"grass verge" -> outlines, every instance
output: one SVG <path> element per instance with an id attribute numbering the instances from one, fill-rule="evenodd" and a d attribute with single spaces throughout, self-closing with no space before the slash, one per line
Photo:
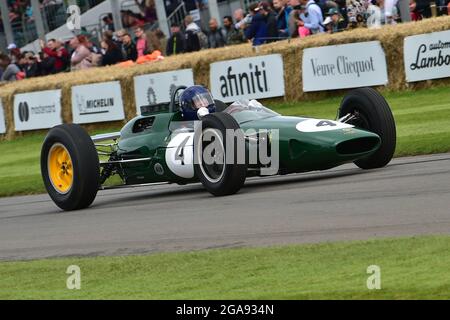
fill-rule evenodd
<path id="1" fill-rule="evenodd" d="M 396 156 L 403 156 L 446 152 L 450 151 L 450 91 L 447 86 L 411 92 L 387 92 L 385 96 L 392 108 L 396 119 L 398 139 Z M 32 134 L 15 140 L 0 142 L 0 196 L 7 196 L 19 194 L 27 194 L 44 192 L 39 166 L 39 156 L 41 144 L 44 138 L 44 134 Z M 341 98 L 332 98 L 323 100 L 306 102 L 279 103 L 269 105 L 275 110 L 284 115 L 304 115 L 310 117 L 334 119 L 340 102 Z M 111 131 L 116 131 L 120 128 L 111 128 Z"/>
<path id="2" fill-rule="evenodd" d="M 0 262 L 0 299 L 446 299 L 450 298 L 450 275 L 448 268 L 450 261 L 450 236 L 427 236 L 423 237 L 288 246 L 264 248 L 227 249 L 182 253 L 167 253 L 139 256 L 52 259 L 22 262 Z M 78 265 L 81 270 L 81 290 L 67 290 L 66 285 L 67 276 L 66 271 L 69 265 Z M 368 274 L 366 269 L 371 265 L 380 266 L 381 290 L 368 290 L 367 285 Z"/>

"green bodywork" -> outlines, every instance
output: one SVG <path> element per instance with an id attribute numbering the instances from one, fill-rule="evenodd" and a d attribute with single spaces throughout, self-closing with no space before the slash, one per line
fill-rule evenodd
<path id="1" fill-rule="evenodd" d="M 380 137 L 374 133 L 355 128 L 348 128 L 317 132 L 301 132 L 296 128 L 296 124 L 311 119 L 302 117 L 290 117 L 278 115 L 266 115 L 251 111 L 246 111 L 231 115 L 237 120 L 244 132 L 249 129 L 279 129 L 279 151 L 280 167 L 279 174 L 329 169 L 368 156 L 377 150 L 380 144 Z M 171 113 L 160 113 L 136 117 L 126 124 L 121 131 L 121 136 L 118 146 L 117 156 L 121 159 L 152 158 L 148 161 L 121 164 L 122 178 L 126 184 L 137 184 L 157 182 L 172 182 L 182 184 L 198 181 L 195 176 L 191 178 L 183 178 L 173 173 L 166 162 L 166 148 L 173 137 L 173 133 L 170 128 L 175 127 L 182 121 L 180 111 Z M 370 145 L 361 147 L 360 143 L 354 144 L 356 152 L 348 151 L 354 145 L 343 147 L 344 152 L 338 152 L 337 145 L 352 141 L 370 141 Z M 152 125 L 140 132 L 134 132 L 135 125 L 143 120 L 152 122 Z"/>

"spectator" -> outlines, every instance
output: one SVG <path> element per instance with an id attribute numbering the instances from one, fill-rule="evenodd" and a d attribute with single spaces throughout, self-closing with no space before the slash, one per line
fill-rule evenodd
<path id="1" fill-rule="evenodd" d="M 16 64 L 12 62 L 11 58 L 8 55 L 4 54 L 0 54 L 0 67 L 3 71 L 2 74 L 1 81 L 17 81 L 16 77 L 20 70 Z"/>
<path id="2" fill-rule="evenodd" d="M 235 28 L 239 30 L 243 30 L 250 25 L 252 19 L 253 13 L 251 12 L 257 5 L 258 4 L 254 3 L 249 6 L 249 9 L 250 13 L 244 16 L 245 12 L 241 9 L 239 9 L 235 10 L 234 14 L 235 22 L 236 20 L 235 27 Z"/>
<path id="3" fill-rule="evenodd" d="M 102 51 L 103 49 L 102 60 L 102 66 L 111 65 L 113 65 L 123 60 L 123 58 L 121 50 L 112 40 L 108 39 L 104 39 L 101 43 Z"/>
<path id="4" fill-rule="evenodd" d="M 209 22 L 208 43 L 208 47 L 211 48 L 217 48 L 225 46 L 225 40 L 221 30 L 218 26 L 218 22 L 215 18 L 211 18 Z"/>
<path id="5" fill-rule="evenodd" d="M 144 18 L 146 23 L 150 23 L 150 24 L 154 23 L 157 19 L 156 11 L 155 2 L 154 0 L 135 0 L 135 2 Z"/>
<path id="6" fill-rule="evenodd" d="M 166 54 L 167 56 L 174 55 L 185 52 L 184 36 L 181 31 L 180 26 L 176 23 L 172 23 L 171 28 L 171 35 L 167 43 Z"/>
<path id="7" fill-rule="evenodd" d="M 54 69 L 52 73 L 56 73 L 64 71 L 68 68 L 69 62 L 69 54 L 67 50 L 62 46 L 61 42 L 54 39 L 50 39 L 45 46 L 45 42 L 42 40 L 40 42 L 41 49 L 50 57 L 54 57 Z"/>
<path id="8" fill-rule="evenodd" d="M 330 8 L 328 12 L 328 16 L 323 23 L 323 24 L 326 28 L 327 33 L 334 33 L 338 32 L 343 31 L 346 27 L 344 20 L 339 13 L 337 9 L 333 8 Z"/>
<path id="9" fill-rule="evenodd" d="M 17 48 L 16 44 L 12 43 L 8 45 L 7 49 L 9 52 L 9 56 L 12 62 L 15 63 L 17 62 L 21 54 L 20 50 L 21 49 Z"/>
<path id="10" fill-rule="evenodd" d="M 278 40 L 279 39 L 278 35 L 277 22 L 277 18 L 275 13 L 272 9 L 272 8 L 268 2 L 261 2 L 259 6 L 260 8 L 261 14 L 266 18 L 267 30 L 267 37 L 266 42 L 273 42 Z"/>
<path id="11" fill-rule="evenodd" d="M 70 39 L 70 46 L 73 50 L 71 58 L 71 70 L 86 69 L 92 67 L 91 52 L 88 48 L 86 38 L 83 36 L 78 36 Z"/>
<path id="12" fill-rule="evenodd" d="M 418 12 L 424 18 L 429 18 L 433 15 L 432 14 L 430 6 L 430 0 L 416 0 L 416 8 Z"/>
<path id="13" fill-rule="evenodd" d="M 290 36 L 303 38 L 310 35 L 311 35 L 311 33 L 309 29 L 304 26 L 301 22 L 305 23 L 304 22 L 301 18 L 305 13 L 306 11 L 306 7 L 304 6 L 300 6 L 300 9 L 293 9 L 292 14 L 293 12 L 294 21 L 297 28 L 293 34 Z"/>
<path id="14" fill-rule="evenodd" d="M 107 30 L 102 33 L 102 40 L 107 40 L 105 39 L 111 40 L 115 42 L 116 42 L 117 45 L 118 41 L 117 42 L 114 36 L 114 32 L 110 31 L 111 30 Z"/>
<path id="15" fill-rule="evenodd" d="M 252 39 L 253 46 L 258 46 L 265 43 L 268 34 L 267 29 L 266 17 L 260 12 L 260 6 L 252 4 L 249 8 L 252 18 L 251 22 L 249 26 L 245 28 L 245 35 L 248 40 Z"/>
<path id="16" fill-rule="evenodd" d="M 140 27 L 136 27 L 135 29 L 134 27 L 135 40 L 138 57 L 144 56 L 152 51 L 149 47 L 149 42 L 147 38 L 147 36 L 143 29 Z"/>
<path id="17" fill-rule="evenodd" d="M 165 56 L 166 55 L 167 39 L 164 33 L 158 28 L 153 31 L 148 32 L 148 37 L 150 45 L 152 52 L 156 50 L 160 51 L 163 56 Z"/>
<path id="18" fill-rule="evenodd" d="M 245 42 L 245 38 L 242 30 L 240 29 L 236 29 L 231 16 L 225 16 L 223 19 L 223 24 L 224 28 L 223 28 L 225 36 L 225 41 L 227 45 L 239 44 Z"/>
<path id="19" fill-rule="evenodd" d="M 27 65 L 27 58 L 25 54 L 26 53 L 22 53 L 19 58 L 18 63 L 16 63 L 16 65 L 19 69 L 20 70 L 16 75 L 16 80 L 21 80 L 25 78 L 26 76 L 25 69 Z"/>
<path id="20" fill-rule="evenodd" d="M 397 4 L 398 0 L 386 0 L 385 3 L 385 23 L 388 24 L 396 24 L 398 19 L 398 15 Z"/>
<path id="21" fill-rule="evenodd" d="M 122 41 L 124 56 L 125 60 L 129 60 L 136 61 L 138 57 L 137 49 L 136 46 L 133 42 L 130 35 L 126 33 L 121 37 Z"/>
<path id="22" fill-rule="evenodd" d="M 32 52 L 28 52 L 24 54 L 25 58 L 25 64 L 23 67 L 24 73 L 25 71 L 26 78 L 36 77 L 42 75 L 40 74 L 39 65 L 36 57 Z"/>
<path id="23" fill-rule="evenodd" d="M 281 38 L 285 38 L 289 37 L 289 30 L 288 26 L 289 16 L 293 8 L 288 6 L 286 0 L 274 0 L 273 3 L 274 8 L 276 12 L 276 19 L 277 23 L 278 35 Z"/>
<path id="24" fill-rule="evenodd" d="M 243 9 L 239 8 L 234 11 L 233 15 L 236 22 L 235 28 L 238 29 L 240 29 L 240 22 L 244 20 L 245 18 L 245 13 Z"/>
<path id="25" fill-rule="evenodd" d="M 300 0 L 287 0 L 287 5 L 290 9 L 290 11 L 288 19 L 288 32 L 290 37 L 293 38 L 298 36 L 298 31 L 297 33 L 300 12 L 302 8 L 302 5 L 300 4 Z"/>
<path id="26" fill-rule="evenodd" d="M 39 57 L 37 61 L 38 62 L 40 75 L 44 76 L 47 75 L 52 74 L 54 71 L 54 60 L 56 60 L 52 57 L 49 57 L 45 52 L 41 51 L 39 54 Z"/>
<path id="27" fill-rule="evenodd" d="M 410 4 L 409 4 L 411 20 L 414 21 L 422 20 L 422 16 L 417 9 L 417 4 L 415 0 L 410 0 Z"/>
<path id="28" fill-rule="evenodd" d="M 115 30 L 112 14 L 110 12 L 108 15 L 102 18 L 103 24 L 103 31 L 110 31 L 114 32 Z"/>
<path id="29" fill-rule="evenodd" d="M 193 17 L 189 15 L 185 17 L 184 22 L 186 27 L 185 36 L 185 52 L 192 52 L 199 51 L 201 48 L 200 40 L 198 35 L 201 31 L 197 24 L 193 21 Z"/>
<path id="30" fill-rule="evenodd" d="M 145 21 L 144 17 L 140 14 L 134 13 L 133 11 L 129 10 L 122 10 L 121 13 L 122 20 L 122 24 L 124 28 L 129 28 L 142 27 L 145 25 Z"/>
<path id="31" fill-rule="evenodd" d="M 113 39 L 122 50 L 123 54 L 124 57 L 125 55 L 123 46 L 123 42 L 122 39 L 125 34 L 127 34 L 127 32 L 125 29 L 121 29 L 114 33 L 112 40 Z M 104 39 L 108 37 L 108 34 L 104 33 L 103 38 Z"/>
<path id="32" fill-rule="evenodd" d="M 322 11 L 318 4 L 313 0 L 300 0 L 301 4 L 305 5 L 305 13 L 301 17 L 301 21 L 298 22 L 298 26 L 304 26 L 309 29 L 312 34 L 324 32 Z"/>

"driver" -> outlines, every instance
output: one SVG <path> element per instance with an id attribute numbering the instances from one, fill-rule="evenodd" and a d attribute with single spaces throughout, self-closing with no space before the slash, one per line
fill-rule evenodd
<path id="1" fill-rule="evenodd" d="M 199 120 L 198 116 L 198 112 L 200 108 L 206 108 L 209 114 L 215 112 L 216 108 L 214 100 L 210 92 L 204 87 L 199 85 L 195 85 L 187 88 L 183 91 L 179 99 L 180 108 L 184 120 Z M 203 114 L 207 114 L 205 109 L 200 110 L 204 110 Z"/>

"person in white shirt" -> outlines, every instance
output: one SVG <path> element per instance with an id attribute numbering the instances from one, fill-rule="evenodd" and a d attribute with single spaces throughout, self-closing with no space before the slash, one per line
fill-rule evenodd
<path id="1" fill-rule="evenodd" d="M 324 32 L 325 29 L 323 23 L 323 17 L 321 9 L 317 3 L 313 0 L 300 0 L 301 4 L 306 6 L 305 9 L 305 13 L 300 15 L 301 21 L 299 22 L 299 26 L 303 26 L 309 29 L 312 34 Z"/>

